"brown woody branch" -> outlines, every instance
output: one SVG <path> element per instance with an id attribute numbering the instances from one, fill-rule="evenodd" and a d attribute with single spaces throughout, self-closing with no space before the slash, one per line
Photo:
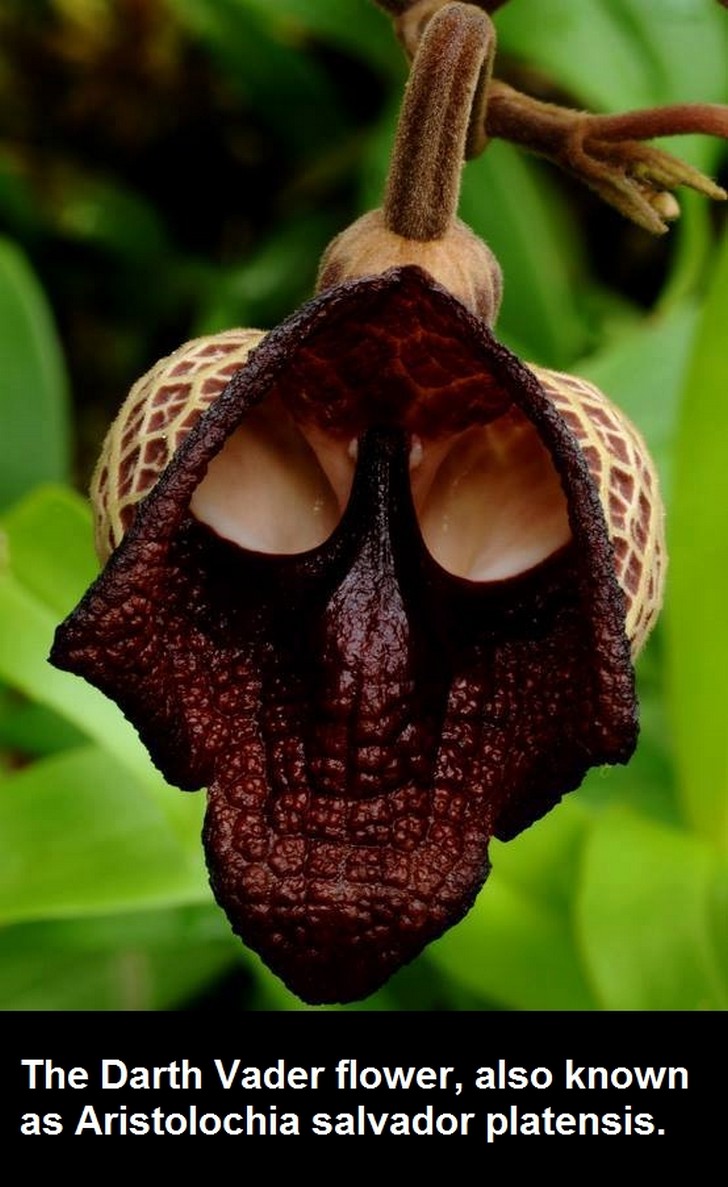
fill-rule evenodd
<path id="1" fill-rule="evenodd" d="M 469 158 L 482 150 L 490 137 L 506 139 L 552 161 L 595 190 L 603 199 L 639 225 L 657 235 L 666 232 L 668 221 L 679 215 L 679 206 L 671 191 L 684 184 L 714 199 L 726 199 L 727 193 L 706 176 L 669 153 L 641 142 L 664 136 L 694 132 L 728 139 L 728 107 L 704 104 L 676 105 L 615 115 L 595 115 L 536 100 L 495 79 L 487 89 L 481 85 L 468 112 L 470 125 L 465 152 Z M 395 29 L 409 56 L 413 59 L 434 17 L 454 8 L 460 10 L 460 19 L 487 21 L 492 31 L 488 74 L 496 37 L 486 14 L 500 8 L 507 0 L 477 0 L 473 3 L 452 3 L 448 0 L 375 0 L 395 18 Z M 430 125 L 438 104 L 428 104 L 428 127 L 419 122 L 411 94 L 409 117 L 402 123 L 412 144 L 453 142 L 447 134 L 447 121 L 454 120 L 454 101 L 440 104 L 447 117 L 439 131 Z M 443 73 L 434 55 L 428 72 L 419 71 L 418 93 L 422 95 L 437 89 Z M 403 142 L 400 156 L 404 163 L 402 176 L 406 182 L 407 143 Z M 462 91 L 462 103 L 471 102 Z M 451 29 L 460 28 L 456 19 Z M 397 190 L 405 193 L 404 183 Z"/>
<path id="2" fill-rule="evenodd" d="M 535 100 L 494 79 L 489 90 L 486 120 L 487 135 L 508 140 L 547 158 L 583 181 L 629 218 L 655 234 L 667 231 L 667 221 L 680 212 L 671 191 L 684 184 L 714 199 L 726 199 L 726 192 L 702 173 L 667 152 L 640 142 L 662 136 L 696 132 L 728 139 L 728 108 L 716 105 L 678 105 L 608 116 L 594 115 Z"/>

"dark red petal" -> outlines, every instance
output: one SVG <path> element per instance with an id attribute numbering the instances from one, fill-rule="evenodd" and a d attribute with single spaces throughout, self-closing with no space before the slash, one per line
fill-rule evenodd
<path id="1" fill-rule="evenodd" d="M 413 267 L 333 289 L 304 308 L 270 335 L 185 442 L 96 584 L 57 633 L 52 662 L 84 676 L 118 701 L 168 779 L 184 788 L 209 785 L 205 840 L 212 886 L 236 930 L 299 995 L 310 1001 L 349 1000 L 366 995 L 468 910 L 487 874 L 489 837 L 510 837 L 542 815 L 596 763 L 627 761 L 636 737 L 636 708 L 624 613 L 602 511 L 579 446 L 532 374 L 454 300 Z M 493 420 L 513 403 L 533 422 L 559 473 L 569 508 L 572 542 L 533 570 L 505 581 L 476 583 L 452 576 L 436 565 L 423 544 L 409 489 L 408 454 L 411 433 L 438 435 Z M 297 556 L 265 556 L 223 541 L 188 515 L 189 501 L 209 462 L 249 409 L 275 390 L 296 418 L 362 437 L 351 499 L 337 530 L 319 549 Z"/>

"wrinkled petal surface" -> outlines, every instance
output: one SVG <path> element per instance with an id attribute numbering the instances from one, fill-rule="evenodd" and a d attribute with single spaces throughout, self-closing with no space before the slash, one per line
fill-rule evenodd
<path id="1" fill-rule="evenodd" d="M 415 267 L 341 285 L 313 301 L 269 335 L 188 436 L 95 585 L 57 633 L 52 662 L 85 677 L 118 701 L 169 781 L 185 788 L 209 787 L 205 842 L 212 886 L 238 934 L 304 999 L 317 1002 L 363 998 L 469 909 L 487 874 L 489 836 L 510 837 L 546 812 L 596 764 L 627 761 L 636 741 L 636 711 L 624 609 L 602 510 L 577 442 L 536 378 L 460 305 Z M 319 457 L 359 444 L 343 514 L 325 504 L 327 538 L 298 552 L 251 549 L 202 523 L 189 508 L 213 461 L 240 429 L 253 436 L 273 401 Z M 409 470 L 414 441 L 426 460 L 478 430 L 504 441 L 524 466 L 509 473 L 506 489 L 519 523 L 528 525 L 529 491 L 535 521 L 544 520 L 543 548 L 529 544 L 501 575 L 485 561 L 473 580 L 436 561 L 442 514 L 427 526 L 433 486 Z M 473 477 L 461 503 L 468 533 L 478 529 L 477 477 L 485 466 L 483 437 L 464 451 Z M 482 501 L 484 539 L 491 521 L 507 536 L 498 500 Z M 437 471 L 447 497 L 455 498 L 447 469 Z M 513 445 L 515 431 L 531 434 L 536 446 Z"/>

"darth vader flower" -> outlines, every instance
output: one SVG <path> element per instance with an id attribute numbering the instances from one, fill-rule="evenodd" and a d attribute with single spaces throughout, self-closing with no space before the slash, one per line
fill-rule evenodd
<path id="1" fill-rule="evenodd" d="M 456 3 L 433 16 L 414 65 L 387 202 L 334 243 L 324 259 L 319 295 L 268 335 L 239 330 L 191 343 L 160 363 L 134 390 L 109 438 L 96 478 L 100 547 L 111 554 L 101 575 L 57 633 L 51 660 L 91 681 L 120 704 L 170 783 L 209 790 L 204 839 L 212 887 L 236 931 L 298 995 L 312 1003 L 364 997 L 468 911 L 487 876 L 489 837 L 510 838 L 550 809 L 594 764 L 627 762 L 635 746 L 637 726 L 632 657 L 658 613 L 663 577 L 662 513 L 653 469 L 638 433 L 597 390 L 568 376 L 529 368 L 498 342 L 490 327 L 499 299 L 500 274 L 489 250 L 453 217 L 472 104 L 492 56 L 491 24 L 483 12 Z M 426 146 L 411 133 L 433 92 L 433 72 L 450 79 L 467 114 L 432 153 L 433 117 Z M 441 202 L 433 189 L 413 216 L 396 174 L 409 153 L 452 178 Z"/>

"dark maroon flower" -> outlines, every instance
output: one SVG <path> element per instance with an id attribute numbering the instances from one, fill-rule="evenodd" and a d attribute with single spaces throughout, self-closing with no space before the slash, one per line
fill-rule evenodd
<path id="1" fill-rule="evenodd" d="M 433 17 L 420 49 L 407 97 L 384 209 L 366 216 L 332 244 L 323 261 L 319 295 L 270 334 L 238 330 L 188 344 L 139 381 L 109 437 L 95 480 L 104 571 L 56 635 L 51 662 L 86 678 L 118 702 L 169 782 L 186 789 L 209 788 L 204 840 L 212 885 L 235 930 L 301 998 L 317 1003 L 365 997 L 468 910 L 487 876 L 489 837 L 510 838 L 545 813 L 596 764 L 628 761 L 638 730 L 631 653 L 642 643 L 659 609 L 663 572 L 662 513 L 653 470 L 638 433 L 598 391 L 571 377 L 526 367 L 490 331 L 500 296 L 500 272 L 489 250 L 455 218 L 458 182 L 478 87 L 488 80 L 491 24 L 483 12 L 455 3 Z M 449 79 L 456 112 L 440 107 L 432 79 Z"/>
<path id="2" fill-rule="evenodd" d="M 487 874 L 489 837 L 511 837 L 545 812 L 596 763 L 627 761 L 636 739 L 635 701 L 624 605 L 602 510 L 582 450 L 535 376 L 494 340 L 488 329 L 419 270 L 411 266 L 371 280 L 347 282 L 316 299 L 266 338 L 190 433 L 144 504 L 102 575 L 57 634 L 52 661 L 89 679 L 120 704 L 169 781 L 185 788 L 209 787 L 205 842 L 213 888 L 236 930 L 301 997 L 314 1002 L 365 996 L 469 909 Z M 350 495 L 339 524 L 324 543 L 299 555 L 266 555 L 225 540 L 190 513 L 190 500 L 225 443 L 261 402 L 274 402 L 279 416 L 360 442 Z M 488 578 L 488 533 L 499 526 L 499 507 L 482 507 L 483 580 L 454 575 L 435 561 L 424 541 L 410 481 L 412 442 L 448 443 L 451 454 L 507 449 L 512 433 L 530 437 L 532 454 L 513 488 L 513 510 L 528 515 L 529 486 L 538 459 L 557 473 L 565 542 L 507 576 Z M 521 546 L 539 550 L 538 536 Z"/>

